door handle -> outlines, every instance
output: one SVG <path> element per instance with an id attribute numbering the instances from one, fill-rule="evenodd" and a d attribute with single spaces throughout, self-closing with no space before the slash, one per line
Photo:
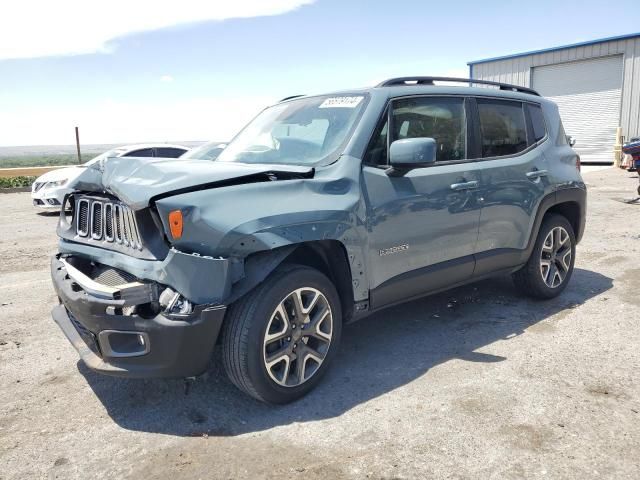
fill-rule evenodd
<path id="1" fill-rule="evenodd" d="M 470 182 L 455 183 L 450 185 L 450 189 L 457 191 L 473 189 L 478 188 L 478 181 L 468 181 Z"/>
<path id="2" fill-rule="evenodd" d="M 530 179 L 536 179 L 542 177 L 544 177 L 548 175 L 548 171 L 546 170 L 538 170 L 536 169 L 526 173 L 526 176 Z"/>

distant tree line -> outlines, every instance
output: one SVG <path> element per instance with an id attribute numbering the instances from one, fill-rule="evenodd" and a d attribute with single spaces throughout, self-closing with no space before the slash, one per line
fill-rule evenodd
<path id="1" fill-rule="evenodd" d="M 48 154 L 38 155 L 12 156 L 0 157 L 0 168 L 25 167 L 54 166 L 63 165 L 73 165 L 78 164 L 77 155 L 69 153 L 63 154 Z M 81 155 L 83 163 L 97 156 L 99 154 L 94 152 Z"/>

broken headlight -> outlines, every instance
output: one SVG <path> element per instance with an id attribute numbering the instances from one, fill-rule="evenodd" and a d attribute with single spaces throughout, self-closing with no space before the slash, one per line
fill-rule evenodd
<path id="1" fill-rule="evenodd" d="M 166 288 L 159 296 L 159 303 L 164 313 L 171 315 L 190 315 L 193 311 L 193 304 L 181 295 L 170 288 Z"/>

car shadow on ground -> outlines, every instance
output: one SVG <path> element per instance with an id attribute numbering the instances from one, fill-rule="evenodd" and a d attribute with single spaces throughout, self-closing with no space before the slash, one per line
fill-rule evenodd
<path id="1" fill-rule="evenodd" d="M 46 211 L 40 211 L 36 214 L 42 217 L 55 217 L 60 216 L 60 212 L 59 210 L 55 211 L 48 211 L 44 210 Z"/>
<path id="2" fill-rule="evenodd" d="M 230 436 L 265 430 L 277 426 L 335 417 L 367 401 L 385 394 L 422 376 L 430 369 L 451 359 L 460 359 L 472 362 L 501 362 L 509 359 L 475 351 L 494 342 L 525 334 L 527 328 L 556 314 L 567 312 L 612 287 L 612 280 L 598 273 L 576 268 L 571 283 L 560 297 L 547 301 L 533 301 L 518 295 L 508 277 L 487 280 L 391 308 L 344 328 L 340 351 L 327 375 L 316 389 L 297 402 L 284 406 L 269 406 L 254 400 L 236 389 L 227 379 L 222 368 L 219 351 L 211 371 L 195 381 L 186 395 L 183 380 L 136 380 L 112 378 L 96 374 L 79 362 L 78 368 L 115 422 L 125 429 L 183 436 Z"/>

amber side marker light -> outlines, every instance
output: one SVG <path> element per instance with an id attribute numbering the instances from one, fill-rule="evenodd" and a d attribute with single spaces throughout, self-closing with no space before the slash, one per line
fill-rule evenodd
<path id="1" fill-rule="evenodd" d="M 181 210 L 175 210 L 170 212 L 168 217 L 171 234 L 174 239 L 178 239 L 182 236 L 183 228 L 183 218 Z"/>

